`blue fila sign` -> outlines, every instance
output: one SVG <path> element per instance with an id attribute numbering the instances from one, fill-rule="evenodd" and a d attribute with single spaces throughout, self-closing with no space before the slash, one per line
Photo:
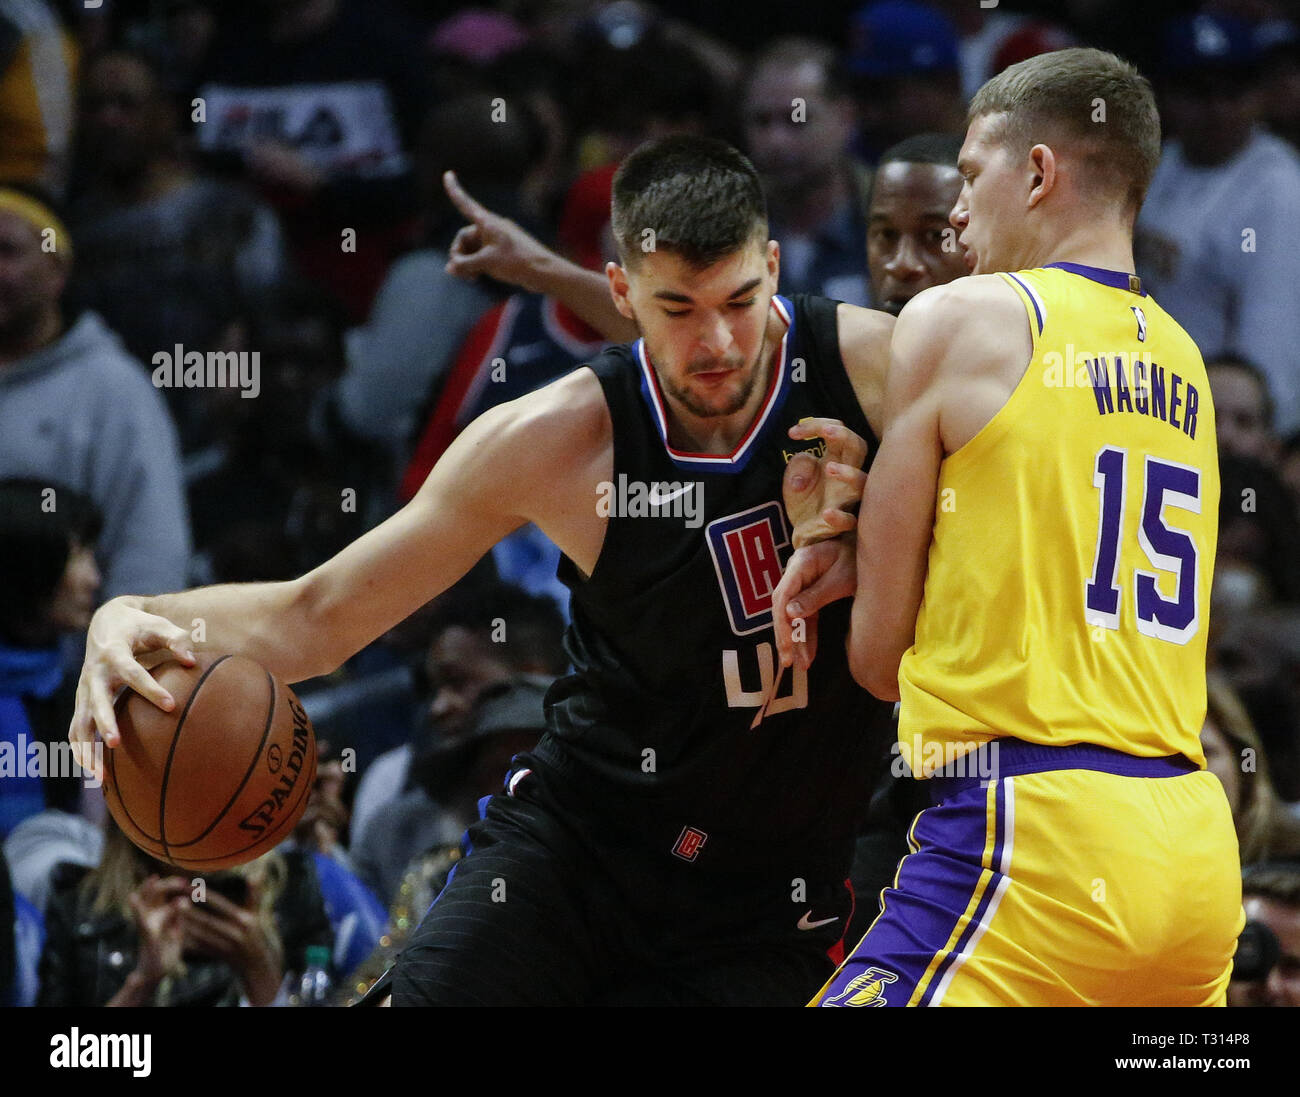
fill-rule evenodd
<path id="1" fill-rule="evenodd" d="M 749 634 L 771 626 L 772 593 L 780 580 L 790 541 L 783 509 L 778 502 L 769 502 L 739 513 L 715 520 L 706 527 L 706 536 L 733 632 L 739 636 Z"/>

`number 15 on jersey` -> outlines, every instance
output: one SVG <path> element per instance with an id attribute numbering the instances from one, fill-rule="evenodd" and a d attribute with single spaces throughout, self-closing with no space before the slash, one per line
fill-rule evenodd
<path id="1" fill-rule="evenodd" d="M 1084 587 L 1085 615 L 1088 624 L 1118 630 L 1125 612 L 1120 564 L 1120 539 L 1125 535 L 1124 520 L 1130 463 L 1140 477 L 1142 499 L 1136 533 L 1138 542 L 1152 570 L 1132 569 L 1132 611 L 1139 634 L 1184 646 L 1198 633 L 1200 621 L 1198 570 L 1202 562 L 1195 542 L 1189 531 L 1166 523 L 1166 510 L 1180 510 L 1201 514 L 1201 472 L 1194 467 L 1148 455 L 1137 458 L 1121 447 L 1105 446 L 1096 455 L 1092 480 L 1100 495 L 1098 530 L 1092 572 Z M 1159 584 L 1162 573 L 1174 575 L 1171 596 L 1164 595 Z"/>

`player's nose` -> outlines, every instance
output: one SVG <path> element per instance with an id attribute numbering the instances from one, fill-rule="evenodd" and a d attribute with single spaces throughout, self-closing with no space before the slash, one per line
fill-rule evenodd
<path id="1" fill-rule="evenodd" d="M 919 277 L 925 270 L 921 250 L 910 235 L 904 235 L 886 263 L 885 268 L 890 275 L 896 278 Z"/>
<path id="2" fill-rule="evenodd" d="M 724 354 L 729 348 L 733 341 L 731 331 L 724 317 L 720 315 L 714 315 L 704 320 L 697 338 L 699 346 L 711 356 L 718 357 Z"/>

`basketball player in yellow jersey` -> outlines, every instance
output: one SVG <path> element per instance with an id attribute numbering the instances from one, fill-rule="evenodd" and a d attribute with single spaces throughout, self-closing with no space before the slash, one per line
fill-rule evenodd
<path id="1" fill-rule="evenodd" d="M 923 292 L 903 309 L 893 336 L 882 444 L 866 484 L 856 546 L 856 585 L 849 653 L 855 677 L 877 697 L 901 700 L 899 747 L 917 777 L 930 780 L 933 807 L 919 815 L 881 914 L 816 1000 L 820 1005 L 1097 1004 L 1222 1005 L 1242 916 L 1238 849 L 1223 787 L 1205 768 L 1198 737 L 1205 715 L 1205 650 L 1219 498 L 1214 413 L 1201 355 L 1185 331 L 1147 295 L 1134 271 L 1131 228 L 1159 155 L 1159 120 L 1148 83 L 1128 64 L 1097 50 L 1073 49 L 1036 57 L 1003 71 L 976 94 L 959 163 L 965 183 L 951 216 L 974 276 Z M 790 620 L 847 591 L 852 554 L 826 541 L 793 560 L 775 600 Z"/>

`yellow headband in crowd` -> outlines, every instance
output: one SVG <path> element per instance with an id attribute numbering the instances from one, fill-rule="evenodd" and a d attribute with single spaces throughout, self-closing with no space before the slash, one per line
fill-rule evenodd
<path id="1" fill-rule="evenodd" d="M 62 222 L 49 207 L 37 199 L 17 190 L 0 186 L 0 211 L 10 212 L 22 218 L 35 228 L 42 237 L 47 229 L 52 230 L 54 235 L 54 250 L 68 262 L 72 257 L 72 245 L 70 235 Z"/>

